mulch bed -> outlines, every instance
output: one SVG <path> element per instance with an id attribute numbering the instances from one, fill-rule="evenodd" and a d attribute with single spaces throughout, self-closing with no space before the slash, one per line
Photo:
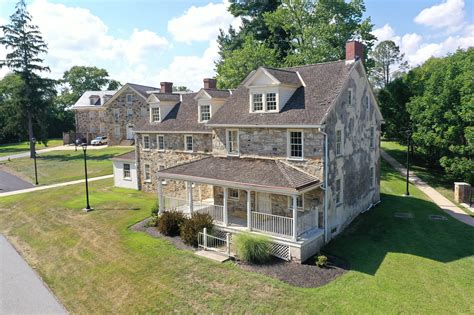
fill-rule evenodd
<path id="1" fill-rule="evenodd" d="M 287 262 L 275 257 L 269 263 L 260 265 L 250 264 L 239 261 L 236 261 L 236 265 L 246 271 L 254 272 L 265 275 L 297 287 L 308 288 L 313 288 L 322 286 L 332 281 L 349 270 L 349 265 L 344 259 L 325 254 L 328 258 L 328 264 L 326 268 L 321 268 L 315 265 L 315 257 L 312 257 L 305 262 L 301 264 L 293 262 Z M 145 227 L 146 223 L 149 219 L 146 219 L 130 227 L 131 230 L 145 232 L 151 236 L 157 238 L 161 238 L 167 240 L 179 249 L 197 252 L 197 248 L 184 244 L 179 236 L 173 237 L 166 236 L 160 233 L 156 227 Z"/>

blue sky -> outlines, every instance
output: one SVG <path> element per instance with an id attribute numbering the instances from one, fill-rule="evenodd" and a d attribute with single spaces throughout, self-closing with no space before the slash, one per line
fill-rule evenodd
<path id="1" fill-rule="evenodd" d="M 149 1 L 108 0 L 104 1 L 29 0 L 28 7 L 49 45 L 49 53 L 45 61 L 52 69 L 51 76 L 56 78 L 73 65 L 93 65 L 106 68 L 113 77 L 123 82 L 132 82 L 158 86 L 160 81 L 170 81 L 196 89 L 201 86 L 202 78 L 214 75 L 213 63 L 217 56 L 217 47 L 215 41 L 219 27 L 227 28 L 230 24 L 239 25 L 239 20 L 231 16 L 226 10 L 228 3 L 221 1 Z M 455 0 L 366 0 L 366 15 L 371 17 L 374 24 L 374 33 L 380 40 L 391 39 L 399 44 L 411 66 L 420 64 L 432 55 L 441 56 L 453 51 L 458 47 L 474 46 L 473 1 Z M 15 1 L 0 0 L 0 24 L 4 24 L 14 9 Z M 0 47 L 0 59 L 6 51 Z M 0 70 L 0 77 L 5 74 L 7 70 Z"/>

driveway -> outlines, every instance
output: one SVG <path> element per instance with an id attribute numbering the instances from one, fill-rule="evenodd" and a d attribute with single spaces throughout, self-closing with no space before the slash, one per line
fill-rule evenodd
<path id="1" fill-rule="evenodd" d="M 35 187 L 32 184 L 16 176 L 5 171 L 0 169 L 0 194 L 3 193 L 8 192 L 25 189 Z"/>
<path id="2" fill-rule="evenodd" d="M 45 285 L 41 279 L 16 251 L 3 235 L 0 235 L 0 314 L 67 314 L 67 312 Z"/>

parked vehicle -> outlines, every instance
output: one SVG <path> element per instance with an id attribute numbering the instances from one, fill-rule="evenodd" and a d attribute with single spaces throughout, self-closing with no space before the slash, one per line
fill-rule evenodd
<path id="1" fill-rule="evenodd" d="M 104 136 L 99 136 L 97 137 L 93 140 L 91 141 L 91 145 L 103 145 L 108 143 L 108 138 Z"/>

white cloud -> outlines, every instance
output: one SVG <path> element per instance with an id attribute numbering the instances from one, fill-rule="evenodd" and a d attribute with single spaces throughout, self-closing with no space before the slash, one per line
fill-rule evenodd
<path id="1" fill-rule="evenodd" d="M 373 30 L 372 33 L 376 38 L 377 36 L 377 42 L 379 42 L 387 40 L 394 40 L 395 36 L 395 32 L 393 28 L 387 23 L 383 27 L 376 29 Z"/>
<path id="2" fill-rule="evenodd" d="M 440 4 L 427 8 L 423 10 L 416 16 L 414 20 L 416 23 L 428 26 L 439 29 L 442 28 L 448 28 L 447 31 L 450 32 L 458 30 L 463 25 L 464 21 L 464 0 L 447 0 Z"/>
<path id="3" fill-rule="evenodd" d="M 221 3 L 210 3 L 204 6 L 199 7 L 193 6 L 186 10 L 183 15 L 172 19 L 168 22 L 168 31 L 172 34 L 175 41 L 188 43 L 189 44 L 194 41 L 208 41 L 217 38 L 220 28 L 226 30 L 231 25 L 237 28 L 240 24 L 240 18 L 236 18 L 227 11 L 228 5 L 228 1 L 224 1 Z"/>

